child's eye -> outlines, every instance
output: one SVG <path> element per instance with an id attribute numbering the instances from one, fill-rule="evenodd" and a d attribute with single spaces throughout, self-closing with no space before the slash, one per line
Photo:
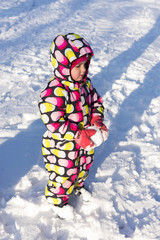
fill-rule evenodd
<path id="1" fill-rule="evenodd" d="M 86 68 L 88 68 L 88 62 L 86 62 L 85 65 Z"/>
<path id="2" fill-rule="evenodd" d="M 88 62 L 84 62 L 86 63 L 80 63 L 76 65 L 76 68 L 79 68 L 83 65 L 86 69 L 88 66 Z"/>

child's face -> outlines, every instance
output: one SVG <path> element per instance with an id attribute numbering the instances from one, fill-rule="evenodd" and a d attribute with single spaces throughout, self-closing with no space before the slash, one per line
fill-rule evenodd
<path id="1" fill-rule="evenodd" d="M 87 61 L 84 61 L 80 63 L 75 66 L 71 71 L 71 76 L 73 80 L 77 81 L 81 81 L 85 75 L 86 73 L 86 67 Z"/>

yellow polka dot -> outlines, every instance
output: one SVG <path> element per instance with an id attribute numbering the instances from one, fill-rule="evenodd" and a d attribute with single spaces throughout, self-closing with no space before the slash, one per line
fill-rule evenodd
<path id="1" fill-rule="evenodd" d="M 66 92 L 63 88 L 59 87 L 57 87 L 54 91 L 55 95 L 59 97 L 66 96 Z"/>
<path id="2" fill-rule="evenodd" d="M 62 184 L 69 178 L 67 177 L 62 177 L 58 176 L 56 179 L 57 182 Z"/>
<path id="3" fill-rule="evenodd" d="M 42 153 L 43 155 L 47 155 L 50 154 L 50 150 L 49 152 L 46 148 L 42 147 Z"/>
<path id="4" fill-rule="evenodd" d="M 57 205 L 61 203 L 61 199 L 59 198 L 53 198 L 53 201 L 54 205 Z"/>
<path id="5" fill-rule="evenodd" d="M 43 121 L 46 125 L 49 121 L 49 117 L 45 114 L 41 115 L 42 122 Z"/>
<path id="6" fill-rule="evenodd" d="M 57 140 L 59 140 L 61 136 L 59 133 L 54 134 L 56 133 L 52 133 L 52 137 Z"/>
<path id="7" fill-rule="evenodd" d="M 68 189 L 67 194 L 71 194 L 73 190 L 73 187 L 75 186 L 72 186 Z"/>
<path id="8" fill-rule="evenodd" d="M 98 110 L 99 112 L 103 113 L 104 112 L 104 108 L 103 107 L 99 107 Z"/>
<path id="9" fill-rule="evenodd" d="M 85 84 L 86 83 L 88 87 L 88 89 L 90 89 L 90 85 L 91 85 L 90 81 L 86 80 Z"/>
<path id="10" fill-rule="evenodd" d="M 47 170 L 49 171 L 53 171 L 54 169 L 54 165 L 49 163 L 48 163 L 45 165 Z"/>
<path id="11" fill-rule="evenodd" d="M 65 144 L 62 148 L 64 150 L 73 150 L 74 146 L 75 145 L 71 142 L 69 142 Z"/>
<path id="12" fill-rule="evenodd" d="M 65 158 L 66 155 L 64 151 L 61 151 L 57 149 L 53 149 L 52 152 L 54 154 L 58 157 L 63 158 Z"/>
<path id="13" fill-rule="evenodd" d="M 85 172 L 83 170 L 81 173 L 80 171 L 78 178 L 83 178 L 85 174 Z"/>
<path id="14" fill-rule="evenodd" d="M 84 106 L 85 114 L 86 116 L 89 112 L 88 105 L 86 105 Z"/>
<path id="15" fill-rule="evenodd" d="M 45 189 L 45 196 L 53 196 L 53 194 L 49 191 L 48 190 L 47 186 Z"/>
<path id="16" fill-rule="evenodd" d="M 72 49 L 68 48 L 65 50 L 65 54 L 69 61 L 71 62 L 75 60 L 76 58 L 76 57 Z"/>
<path id="17" fill-rule="evenodd" d="M 55 48 L 55 44 L 54 41 L 53 41 L 50 49 L 53 54 Z"/>
<path id="18" fill-rule="evenodd" d="M 50 103 L 42 103 L 40 106 L 41 112 L 43 113 L 50 112 L 54 110 L 55 106 Z"/>
<path id="19" fill-rule="evenodd" d="M 48 202 L 55 205 L 59 205 L 61 203 L 61 199 L 60 198 L 56 198 L 48 197 L 47 200 Z"/>
<path id="20" fill-rule="evenodd" d="M 51 58 L 51 62 L 54 68 L 56 68 L 58 65 L 57 61 L 52 55 Z"/>
<path id="21" fill-rule="evenodd" d="M 60 167 L 56 165 L 54 165 L 54 171 L 59 174 L 62 175 L 64 175 L 65 172 L 64 167 Z"/>
<path id="22" fill-rule="evenodd" d="M 78 156 L 75 162 L 75 166 L 78 166 L 79 164 L 79 158 Z"/>
<path id="23" fill-rule="evenodd" d="M 43 145 L 48 148 L 51 146 L 50 141 L 46 139 L 43 139 Z"/>
<path id="24" fill-rule="evenodd" d="M 78 126 L 78 127 L 80 130 L 84 129 L 84 123 L 82 122 L 80 122 Z"/>
<path id="25" fill-rule="evenodd" d="M 77 34 L 73 34 L 76 38 L 77 39 L 81 38 L 81 36 Z"/>
<path id="26" fill-rule="evenodd" d="M 63 84 L 67 85 L 65 86 L 70 86 L 72 84 L 68 81 L 63 81 Z"/>
<path id="27" fill-rule="evenodd" d="M 91 154 L 89 155 L 94 154 L 94 149 L 91 150 L 87 153 Z"/>
<path id="28" fill-rule="evenodd" d="M 62 185 L 58 182 L 54 182 L 49 180 L 48 182 L 48 186 L 54 186 L 56 188 L 61 186 Z"/>
<path id="29" fill-rule="evenodd" d="M 73 133 L 69 132 L 65 134 L 64 139 L 71 140 L 73 139 L 74 135 Z"/>
<path id="30" fill-rule="evenodd" d="M 66 113 L 72 113 L 74 110 L 74 106 L 71 104 L 67 104 L 66 111 Z"/>

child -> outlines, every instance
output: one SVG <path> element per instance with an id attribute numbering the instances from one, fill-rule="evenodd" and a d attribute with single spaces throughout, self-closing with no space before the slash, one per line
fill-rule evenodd
<path id="1" fill-rule="evenodd" d="M 39 107 L 42 119 L 48 130 L 43 135 L 42 151 L 46 168 L 49 174 L 49 180 L 45 191 L 45 195 L 48 201 L 56 206 L 62 207 L 67 205 L 70 194 L 72 193 L 74 189 L 79 191 L 83 188 L 85 179 L 87 178 L 90 168 L 93 162 L 94 150 L 96 143 L 93 139 L 96 135 L 96 140 L 101 139 L 106 140 L 108 136 L 108 132 L 106 127 L 103 123 L 103 114 L 104 108 L 102 104 L 102 99 L 98 94 L 87 75 L 90 62 L 93 52 L 89 44 L 80 36 L 76 34 L 70 33 L 66 35 L 58 35 L 53 42 L 51 46 L 51 62 L 54 68 L 54 76 L 50 81 L 45 89 L 41 94 L 41 99 L 39 102 Z"/>

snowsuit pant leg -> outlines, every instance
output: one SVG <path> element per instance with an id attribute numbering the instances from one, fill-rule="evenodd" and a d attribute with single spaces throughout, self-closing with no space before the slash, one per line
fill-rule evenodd
<path id="1" fill-rule="evenodd" d="M 43 145 L 43 155 L 46 169 L 49 174 L 49 180 L 45 190 L 45 195 L 48 201 L 53 204 L 59 206 L 63 206 L 68 203 L 69 196 L 73 191 L 74 187 L 82 187 L 86 178 L 87 178 L 89 172 L 89 168 L 90 168 L 93 162 L 94 149 L 88 152 L 82 149 L 77 149 L 76 144 L 73 144 L 73 142 L 67 142 L 63 147 L 59 148 L 47 148 Z M 63 150 L 67 148 L 71 150 Z"/>
<path id="2" fill-rule="evenodd" d="M 84 183 L 86 179 L 88 176 L 90 167 L 92 166 L 93 162 L 94 154 L 94 150 L 88 151 L 86 151 L 82 149 L 80 149 L 79 154 L 79 172 L 77 176 L 77 179 L 75 183 L 75 188 L 80 188 L 84 186 Z"/>

